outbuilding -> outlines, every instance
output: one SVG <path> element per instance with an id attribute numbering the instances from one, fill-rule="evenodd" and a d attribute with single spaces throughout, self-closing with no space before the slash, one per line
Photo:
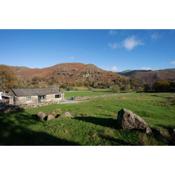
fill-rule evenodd
<path id="1" fill-rule="evenodd" d="M 60 89 L 59 88 L 51 87 L 52 88 L 48 88 L 26 89 L 11 89 L 11 91 L 9 93 L 9 98 L 10 96 L 9 103 L 9 104 L 16 105 L 30 105 L 28 106 L 34 105 L 45 104 L 58 103 L 63 100 L 64 100 L 64 93 L 60 91 Z"/>

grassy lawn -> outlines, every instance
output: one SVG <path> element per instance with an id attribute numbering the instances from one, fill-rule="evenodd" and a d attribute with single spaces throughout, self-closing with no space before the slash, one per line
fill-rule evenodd
<path id="1" fill-rule="evenodd" d="M 38 144 L 47 145 L 162 145 L 175 144 L 169 139 L 169 129 L 175 128 L 175 94 L 171 93 L 123 93 L 119 94 L 115 94 L 112 96 L 100 97 L 84 102 L 76 104 L 57 104 L 24 110 L 24 112 L 11 114 L 0 114 L 0 144 L 26 145 L 40 145 Z M 116 120 L 117 112 L 122 108 L 127 108 L 131 110 L 144 118 L 155 131 L 152 135 L 147 135 L 139 131 L 130 131 L 118 129 L 116 126 Z M 47 112 L 51 112 L 58 108 L 62 110 L 71 112 L 75 117 L 71 119 L 69 118 L 59 118 L 51 121 L 43 122 L 36 120 L 35 114 L 40 111 Z M 67 97 L 79 95 L 86 96 L 99 93 L 102 95 L 110 92 L 84 92 L 68 92 Z M 162 135 L 168 135 L 165 139 Z"/>
<path id="2" fill-rule="evenodd" d="M 72 97 L 77 97 L 77 96 L 81 97 L 86 96 L 97 96 L 102 95 L 109 94 L 113 93 L 108 89 L 96 89 L 98 90 L 94 90 L 90 91 L 88 90 L 76 91 L 65 91 L 65 98 L 68 99 Z"/>

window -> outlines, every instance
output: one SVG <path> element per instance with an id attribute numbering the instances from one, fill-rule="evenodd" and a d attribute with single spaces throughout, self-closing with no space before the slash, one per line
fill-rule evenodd
<path id="1" fill-rule="evenodd" d="M 39 96 L 38 96 L 40 100 L 42 100 L 46 99 L 46 96 L 45 95 L 41 95 Z"/>
<path id="2" fill-rule="evenodd" d="M 46 99 L 46 97 L 47 96 L 43 95 L 41 96 L 40 97 L 41 101 L 42 100 Z"/>
<path id="3" fill-rule="evenodd" d="M 46 100 L 46 96 L 44 95 L 40 95 L 42 96 L 38 96 L 38 101 L 39 103 L 43 101 L 45 98 Z"/>
<path id="4" fill-rule="evenodd" d="M 27 101 L 31 101 L 31 96 L 27 96 L 26 99 Z"/>
<path id="5" fill-rule="evenodd" d="M 62 95 L 59 94 L 55 95 L 55 98 L 61 98 L 61 96 Z"/>

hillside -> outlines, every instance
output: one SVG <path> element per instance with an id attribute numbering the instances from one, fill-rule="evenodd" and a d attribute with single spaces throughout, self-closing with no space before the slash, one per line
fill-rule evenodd
<path id="1" fill-rule="evenodd" d="M 118 74 L 108 71 L 103 70 L 92 64 L 72 63 L 65 63 L 61 64 L 58 64 L 50 67 L 44 68 L 39 69 L 39 68 L 16 67 L 14 67 L 10 66 L 10 68 L 17 77 L 19 81 L 19 85 L 22 86 L 44 86 L 57 84 L 61 85 L 80 86 L 84 86 L 101 87 L 105 86 L 106 87 L 110 86 L 116 83 L 119 83 L 127 81 L 127 78 Z"/>
<path id="2" fill-rule="evenodd" d="M 90 86 L 96 88 L 96 87 L 101 88 L 107 88 L 117 83 L 120 87 L 124 87 L 129 83 L 129 79 L 134 80 L 139 80 L 139 85 L 147 84 L 152 86 L 156 81 L 161 80 L 166 80 L 175 81 L 175 69 L 168 69 L 152 71 L 153 70 L 130 70 L 118 73 L 113 72 L 104 70 L 92 64 L 72 63 L 65 63 L 59 64 L 49 67 L 43 68 L 33 68 L 13 66 L 5 66 L 11 70 L 18 80 L 18 87 L 44 87 L 52 85 L 60 85 L 65 87 L 70 86 Z"/>
<path id="3" fill-rule="evenodd" d="M 139 80 L 143 83 L 146 84 L 144 83 L 148 84 L 152 84 L 159 80 L 166 80 L 175 81 L 175 69 L 166 69 L 162 70 L 158 70 L 154 71 L 150 70 L 136 70 L 124 72 L 121 72 L 120 75 L 126 76 L 130 78 L 131 79 L 135 79 Z"/>

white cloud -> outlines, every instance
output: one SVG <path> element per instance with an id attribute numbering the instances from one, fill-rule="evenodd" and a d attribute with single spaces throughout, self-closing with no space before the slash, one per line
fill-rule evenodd
<path id="1" fill-rule="evenodd" d="M 152 40 L 157 40 L 161 37 L 160 34 L 156 32 L 157 33 L 152 33 L 150 37 L 151 37 Z"/>
<path id="2" fill-rule="evenodd" d="M 114 42 L 113 43 L 109 43 L 108 46 L 113 49 L 124 48 L 127 50 L 131 51 L 132 50 L 138 46 L 145 44 L 140 40 L 135 37 L 136 36 L 132 36 L 130 37 L 129 37 L 118 43 Z"/>
<path id="3" fill-rule="evenodd" d="M 175 65 L 175 60 L 174 60 L 170 62 L 170 64 Z"/>
<path id="4" fill-rule="evenodd" d="M 116 72 L 118 71 L 118 68 L 116 66 L 112 66 L 111 71 Z"/>
<path id="5" fill-rule="evenodd" d="M 143 42 L 135 37 L 136 36 L 133 36 L 126 38 L 123 42 L 122 46 L 126 49 L 130 51 L 131 50 L 132 50 L 136 47 L 144 44 L 143 43 Z"/>
<path id="6" fill-rule="evenodd" d="M 110 30 L 109 33 L 109 35 L 116 35 L 117 33 L 117 31 L 115 30 Z"/>
<path id="7" fill-rule="evenodd" d="M 115 43 L 109 43 L 108 46 L 113 49 L 116 49 L 120 47 L 119 44 Z"/>

